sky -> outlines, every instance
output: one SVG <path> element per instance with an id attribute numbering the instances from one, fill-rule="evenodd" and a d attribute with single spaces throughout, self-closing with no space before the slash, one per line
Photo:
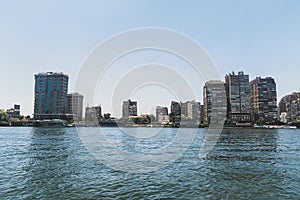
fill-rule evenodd
<path id="1" fill-rule="evenodd" d="M 236 72 L 242 70 L 253 79 L 257 76 L 271 76 L 275 78 L 277 84 L 278 100 L 285 95 L 300 90 L 299 78 L 300 70 L 300 0 L 252 0 L 246 1 L 230 0 L 184 1 L 168 0 L 164 1 L 158 0 L 97 1 L 61 0 L 44 1 L 32 0 L 13 0 L 9 1 L 1 0 L 0 13 L 0 68 L 1 72 L 0 85 L 0 108 L 10 108 L 16 103 L 21 104 L 21 114 L 33 114 L 34 82 L 34 74 L 41 72 L 52 71 L 64 72 L 69 75 L 69 92 L 74 92 L 76 79 L 83 63 L 88 56 L 98 45 L 112 36 L 133 29 L 147 27 L 160 27 L 178 31 L 192 38 L 205 49 L 217 67 L 222 78 L 232 70 Z M 169 62 L 180 73 L 188 75 L 190 74 L 187 66 L 176 58 L 156 52 L 145 52 L 141 54 L 137 53 L 115 62 L 115 68 L 106 78 L 108 82 L 115 77 L 115 73 L 122 77 L 120 68 L 133 66 L 135 64 L 149 63 L 153 58 L 155 62 L 162 60 Z M 169 106 L 169 102 L 176 97 L 164 89 L 153 85 L 131 93 L 129 97 L 138 100 L 139 114 L 154 112 L 154 104 Z M 103 112 L 109 112 L 118 117 L 121 110 L 112 110 L 111 103 L 105 96 L 107 89 L 97 91 L 93 102 L 84 102 L 84 105 L 101 104 Z M 195 100 L 202 102 L 202 96 L 203 80 L 198 82 L 196 77 L 191 77 L 190 81 L 197 90 Z"/>

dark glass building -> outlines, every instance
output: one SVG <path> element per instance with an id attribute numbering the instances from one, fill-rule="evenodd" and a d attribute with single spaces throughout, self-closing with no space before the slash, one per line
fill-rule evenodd
<path id="1" fill-rule="evenodd" d="M 66 114 L 67 108 L 67 102 L 68 82 L 69 76 L 63 73 L 51 72 L 44 73 L 40 73 L 35 75 L 35 83 L 34 106 L 34 118 L 38 120 L 51 119 L 62 119 L 66 120 L 68 118 Z"/>
<path id="2" fill-rule="evenodd" d="M 206 82 L 204 87 L 203 90 L 203 115 L 201 121 L 202 121 L 206 124 L 209 124 L 211 121 L 214 125 L 218 125 L 218 124 L 222 125 L 226 119 L 227 103 L 226 96 L 225 83 L 222 81 L 217 81 L 219 80 L 215 81 L 210 81 Z"/>
<path id="3" fill-rule="evenodd" d="M 181 115 L 181 107 L 180 103 L 175 101 L 171 101 L 171 113 L 175 116 Z"/>
<path id="4" fill-rule="evenodd" d="M 249 75 L 245 75 L 243 71 L 241 71 L 236 74 L 233 72 L 225 76 L 226 85 L 227 105 L 227 116 L 228 120 L 232 123 L 236 123 L 251 122 L 250 109 L 250 101 L 249 80 Z"/>

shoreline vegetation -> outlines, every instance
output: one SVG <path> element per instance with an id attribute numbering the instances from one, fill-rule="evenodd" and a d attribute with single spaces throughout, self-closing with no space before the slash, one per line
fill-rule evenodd
<path id="1" fill-rule="evenodd" d="M 156 122 L 152 123 L 136 123 L 117 119 L 103 120 L 99 120 L 98 124 L 97 121 L 92 122 L 88 121 L 80 121 L 78 122 L 62 120 L 58 120 L 22 120 L 4 121 L 0 121 L 0 127 L 43 127 L 103 127 L 117 127 L 140 128 L 208 128 L 217 129 L 244 128 L 267 129 L 300 129 L 300 122 L 297 122 L 285 124 L 281 123 L 282 124 L 264 124 L 260 125 L 253 123 L 247 123 L 231 124 L 223 123 L 225 124 L 220 123 L 214 124 L 208 125 L 210 124 L 200 124 L 195 121 L 186 122 L 186 121 L 181 122 L 179 121 L 174 123 L 166 124 L 160 124 Z"/>

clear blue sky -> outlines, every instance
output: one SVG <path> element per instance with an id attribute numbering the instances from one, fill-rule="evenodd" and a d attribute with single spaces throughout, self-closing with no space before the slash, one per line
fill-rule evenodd
<path id="1" fill-rule="evenodd" d="M 245 1 L 231 0 L 189 1 L 159 0 L 145 1 L 141 0 L 131 1 L 95 1 L 59 0 L 44 1 L 32 0 L 20 1 L 12 0 L 8 1 L 2 0 L 0 8 L 0 59 L 1 79 L 0 108 L 10 108 L 15 103 L 21 103 L 21 114 L 33 114 L 33 101 L 34 73 L 49 71 L 62 71 L 70 75 L 70 82 L 69 91 L 73 90 L 75 80 L 81 64 L 91 51 L 101 42 L 111 36 L 120 32 L 135 28 L 148 27 L 161 27 L 177 30 L 193 38 L 204 47 L 217 65 L 222 76 L 232 71 L 244 70 L 252 79 L 257 76 L 272 76 L 276 79 L 279 99 L 283 96 L 294 91 L 300 91 L 299 77 L 300 71 L 300 0 L 267 0 L 257 1 L 253 0 Z M 99 100 L 103 107 L 103 112 L 110 112 L 110 109 L 106 103 Z M 146 112 L 151 108 L 146 108 L 141 105 L 141 112 Z M 202 96 L 202 85 L 199 83 L 199 96 Z M 166 105 L 167 98 L 161 102 Z"/>

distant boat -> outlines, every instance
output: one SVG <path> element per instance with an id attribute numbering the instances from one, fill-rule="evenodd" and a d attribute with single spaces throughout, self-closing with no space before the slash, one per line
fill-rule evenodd
<path id="1" fill-rule="evenodd" d="M 288 125 L 284 126 L 276 125 L 257 125 L 255 126 L 254 127 L 254 128 L 261 129 L 297 129 L 297 126 Z"/>
<path id="2" fill-rule="evenodd" d="M 285 126 L 273 125 L 269 125 L 268 128 L 271 129 L 281 129 Z"/>
<path id="3" fill-rule="evenodd" d="M 284 126 L 283 129 L 297 129 L 297 126 L 293 126 L 287 125 L 289 126 Z"/>
<path id="4" fill-rule="evenodd" d="M 9 123 L 8 122 L 0 121 L 0 126 L 9 126 Z"/>
<path id="5" fill-rule="evenodd" d="M 257 125 L 255 126 L 254 127 L 254 128 L 261 129 L 268 129 L 269 127 L 265 125 Z"/>

